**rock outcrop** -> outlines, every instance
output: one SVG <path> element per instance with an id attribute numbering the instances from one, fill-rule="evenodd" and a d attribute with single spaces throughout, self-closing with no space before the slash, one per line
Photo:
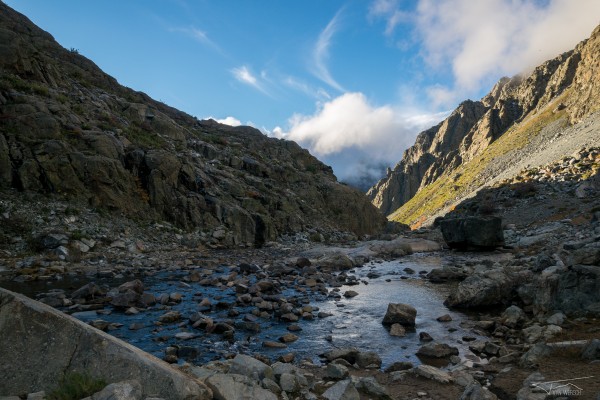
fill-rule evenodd
<path id="1" fill-rule="evenodd" d="M 144 394 L 148 397 L 161 397 L 165 399 L 212 399 L 212 391 L 198 381 L 189 377 L 160 360 L 119 339 L 93 328 L 82 322 L 41 303 L 32 300 L 24 296 L 0 288 L 0 333 L 4 339 L 0 343 L 0 353 L 2 357 L 0 363 L 0 395 L 9 394 L 30 393 L 42 390 L 49 391 L 54 389 L 64 374 L 71 372 L 87 373 L 96 378 L 111 382 L 117 382 L 129 379 L 135 379 L 140 382 Z"/>
<path id="2" fill-rule="evenodd" d="M 0 189 L 12 188 L 24 192 L 32 191 L 67 197 L 105 210 L 123 212 L 132 217 L 150 220 L 166 220 L 188 230 L 199 229 L 218 239 L 224 246 L 261 245 L 282 235 L 315 229 L 324 234 L 334 231 L 345 231 L 360 235 L 373 232 L 383 226 L 385 220 L 361 193 L 337 182 L 331 170 L 293 142 L 269 138 L 252 127 L 232 127 L 209 120 L 200 120 L 123 86 L 77 52 L 64 49 L 47 33 L 36 27 L 25 17 L 0 2 Z"/>
<path id="3" fill-rule="evenodd" d="M 458 177 L 453 171 L 484 153 L 491 144 L 515 127 L 527 124 L 528 117 L 539 113 L 550 105 L 555 108 L 554 112 L 564 111 L 569 123 L 576 123 L 600 109 L 600 82 L 597 78 L 600 67 L 600 27 L 594 31 L 589 39 L 580 43 L 576 48 L 538 66 L 530 74 L 501 79 L 487 95 L 479 101 L 465 101 L 443 122 L 419 134 L 414 145 L 405 151 L 401 160 L 387 175 L 368 191 L 369 198 L 384 214 L 389 215 L 409 201 L 418 192 L 434 182 L 443 175 Z M 540 126 L 531 130 L 539 132 Z"/>
<path id="4" fill-rule="evenodd" d="M 445 218 L 440 223 L 440 227 L 445 241 L 450 248 L 463 249 L 492 249 L 504 244 L 502 221 L 500 217 L 481 217 L 472 216 L 460 218 Z"/>

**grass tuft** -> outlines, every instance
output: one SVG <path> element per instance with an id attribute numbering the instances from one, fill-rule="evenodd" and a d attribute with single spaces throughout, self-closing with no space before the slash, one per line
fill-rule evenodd
<path id="1" fill-rule="evenodd" d="M 88 373 L 82 373 L 72 372 L 67 374 L 59 381 L 59 387 L 48 394 L 48 400 L 79 400 L 88 397 L 104 388 L 107 384 L 104 380 L 91 377 Z"/>

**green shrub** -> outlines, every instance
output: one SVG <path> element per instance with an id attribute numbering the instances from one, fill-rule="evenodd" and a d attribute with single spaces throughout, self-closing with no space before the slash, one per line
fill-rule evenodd
<path id="1" fill-rule="evenodd" d="M 71 372 L 66 374 L 59 382 L 59 387 L 48 394 L 48 400 L 79 400 L 88 397 L 104 388 L 108 384 L 103 380 L 94 378 L 86 373 Z"/>

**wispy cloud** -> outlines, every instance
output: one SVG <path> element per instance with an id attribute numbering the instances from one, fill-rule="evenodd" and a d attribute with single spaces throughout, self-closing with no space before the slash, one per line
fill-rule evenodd
<path id="1" fill-rule="evenodd" d="M 329 56 L 329 49 L 334 35 L 338 30 L 340 15 L 342 11 L 340 9 L 320 34 L 314 47 L 313 54 L 313 65 L 311 66 L 312 72 L 317 78 L 333 88 L 343 93 L 345 90 L 333 77 L 330 72 L 327 63 Z"/>
<path id="2" fill-rule="evenodd" d="M 386 25 L 385 34 L 389 36 L 393 34 L 396 27 L 400 23 L 409 21 L 411 17 L 409 13 L 404 11 L 399 8 L 399 0 L 375 0 L 369 8 L 369 18 L 382 17 L 386 19 Z"/>
<path id="3" fill-rule="evenodd" d="M 240 82 L 250 86 L 258 90 L 264 94 L 272 97 L 271 93 L 264 87 L 263 81 L 259 80 L 246 65 L 245 65 L 231 69 L 231 72 L 236 79 Z M 264 74 L 261 75 L 264 76 Z"/>
<path id="4" fill-rule="evenodd" d="M 287 86 L 293 89 L 303 93 L 308 96 L 316 99 L 323 100 L 330 99 L 331 97 L 327 91 L 322 88 L 318 88 L 314 87 L 303 81 L 299 79 L 294 77 L 288 76 L 282 82 Z"/>
<path id="5" fill-rule="evenodd" d="M 218 45 L 212 40 L 208 37 L 207 33 L 197 28 L 193 27 L 189 27 L 185 28 L 180 27 L 178 28 L 170 28 L 169 31 L 172 32 L 177 32 L 182 33 L 186 35 L 199 43 L 212 49 L 223 55 L 224 55 L 224 52 L 219 45 Z"/>
<path id="6" fill-rule="evenodd" d="M 483 1 L 461 0 L 418 0 L 415 10 L 409 12 L 403 7 L 407 4 L 397 0 L 374 0 L 370 6 L 370 17 L 383 18 L 386 22 L 386 34 L 393 34 L 397 25 L 405 21 L 412 23 L 416 38 L 422 46 L 421 55 L 431 70 L 444 73 L 451 66 L 452 82 L 433 85 L 425 90 L 433 104 L 446 107 L 454 105 L 459 101 L 489 87 L 500 77 L 506 75 L 510 76 L 523 72 L 573 47 L 588 36 L 597 24 L 600 13 L 600 2 L 596 0 L 518 0 L 489 0 Z"/>

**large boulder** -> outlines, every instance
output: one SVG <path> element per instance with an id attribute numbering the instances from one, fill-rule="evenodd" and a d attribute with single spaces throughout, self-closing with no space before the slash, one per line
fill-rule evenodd
<path id="1" fill-rule="evenodd" d="M 444 219 L 440 222 L 440 226 L 444 239 L 449 247 L 463 250 L 468 249 L 481 250 L 489 249 L 504 245 L 504 240 L 501 217 L 479 217 L 471 216 L 460 218 L 448 218 Z"/>
<path id="2" fill-rule="evenodd" d="M 519 283 L 525 283 L 518 281 L 520 277 L 498 268 L 485 271 L 480 271 L 470 276 L 460 283 L 455 291 L 451 293 L 444 303 L 446 306 L 453 307 L 472 308 L 501 305 L 510 302 L 514 292 Z"/>
<path id="3" fill-rule="evenodd" d="M 396 323 L 403 325 L 403 326 L 414 327 L 417 313 L 417 310 L 413 307 L 409 305 L 400 303 L 389 303 L 386 313 L 382 322 L 385 325 L 392 325 Z"/>
<path id="4" fill-rule="evenodd" d="M 61 377 L 66 373 L 85 371 L 93 377 L 112 383 L 127 380 L 137 380 L 145 397 L 159 397 L 176 400 L 183 399 L 207 400 L 212 399 L 212 392 L 200 382 L 187 376 L 161 360 L 123 341 L 96 329 L 72 317 L 26 297 L 0 288 L 0 334 L 3 338 L 0 342 L 0 394 L 19 393 L 30 393 L 43 390 L 48 392 L 56 388 Z"/>
<path id="5" fill-rule="evenodd" d="M 274 375 L 272 368 L 264 363 L 252 357 L 238 353 L 233 360 L 230 368 L 228 372 L 231 374 L 245 375 L 257 381 L 266 378 L 273 379 Z"/>

